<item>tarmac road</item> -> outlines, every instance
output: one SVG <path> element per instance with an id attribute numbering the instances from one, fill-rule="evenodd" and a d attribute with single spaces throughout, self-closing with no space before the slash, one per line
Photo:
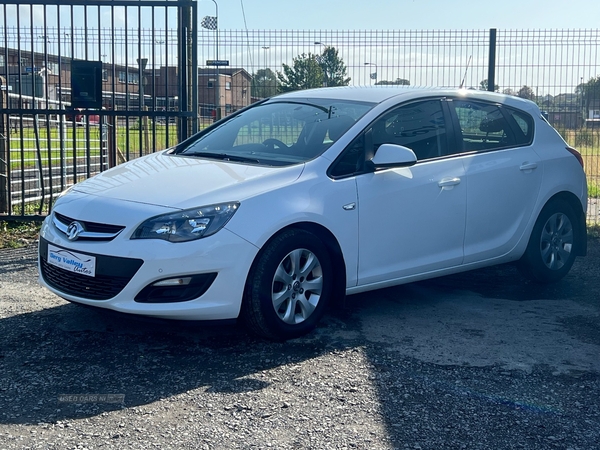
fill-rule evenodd
<path id="1" fill-rule="evenodd" d="M 35 249 L 0 250 L 0 449 L 166 448 L 247 449 L 263 448 L 458 449 L 600 449 L 600 240 L 590 239 L 588 257 L 578 259 L 571 273 L 561 282 L 547 287 L 529 283 L 510 265 L 491 268 L 349 297 L 344 311 L 332 311 L 312 335 L 284 343 L 267 342 L 248 335 L 239 327 L 143 321 L 68 304 L 36 284 Z"/>

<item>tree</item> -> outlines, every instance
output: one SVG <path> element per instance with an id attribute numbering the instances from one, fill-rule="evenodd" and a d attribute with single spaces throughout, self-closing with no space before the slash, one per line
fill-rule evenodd
<path id="1" fill-rule="evenodd" d="M 375 83 L 375 85 L 406 85 L 406 86 L 410 85 L 410 81 L 406 79 L 398 78 L 394 81 L 382 80 Z"/>
<path id="2" fill-rule="evenodd" d="M 271 69 L 267 68 L 258 70 L 253 76 L 252 80 L 251 91 L 253 97 L 264 98 L 270 97 L 277 94 L 279 90 L 279 82 L 275 73 Z"/>
<path id="3" fill-rule="evenodd" d="M 480 82 L 480 90 L 487 91 L 489 86 L 488 79 L 485 79 Z M 497 92 L 499 91 L 499 85 L 494 84 L 494 91 Z"/>
<path id="4" fill-rule="evenodd" d="M 517 91 L 517 96 L 521 98 L 532 100 L 535 98 L 535 94 L 532 88 L 529 87 L 525 85 Z"/>
<path id="5" fill-rule="evenodd" d="M 347 86 L 352 78 L 347 77 L 347 70 L 343 60 L 339 57 L 338 52 L 334 47 L 330 47 L 326 47 L 321 55 L 316 57 L 318 63 L 323 73 L 325 86 Z"/>
<path id="6" fill-rule="evenodd" d="M 310 54 L 303 54 L 293 59 L 293 66 L 291 67 L 286 64 L 282 64 L 283 68 L 283 73 L 279 72 L 277 74 L 280 84 L 280 91 L 282 92 L 321 87 L 323 83 L 324 76 L 323 71 L 317 60 L 316 55 Z"/>
<path id="7" fill-rule="evenodd" d="M 502 93 L 506 95 L 516 96 L 517 94 L 513 89 L 509 88 L 505 88 Z"/>

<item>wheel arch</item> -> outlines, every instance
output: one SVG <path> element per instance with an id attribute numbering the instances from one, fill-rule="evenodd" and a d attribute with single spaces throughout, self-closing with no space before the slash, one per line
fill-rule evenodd
<path id="1" fill-rule="evenodd" d="M 306 231 L 315 235 L 326 247 L 330 255 L 334 274 L 333 299 L 334 303 L 342 303 L 345 297 L 346 279 L 346 266 L 341 247 L 337 239 L 330 230 L 322 225 L 312 222 L 297 222 L 286 226 L 275 233 L 266 241 L 256 255 L 251 266 L 246 278 L 246 284 L 253 275 L 257 262 L 259 261 L 265 248 L 267 248 L 271 241 L 284 232 L 291 229 L 296 229 Z M 246 301 L 245 295 L 242 301 Z"/>
<path id="2" fill-rule="evenodd" d="M 564 202 L 570 206 L 579 220 L 575 229 L 578 238 L 576 241 L 578 244 L 575 249 L 575 256 L 585 256 L 587 252 L 587 230 L 586 215 L 580 200 L 576 195 L 571 192 L 566 191 L 562 191 L 555 194 L 547 200 L 542 209 L 546 208 L 550 204 L 554 202 Z"/>

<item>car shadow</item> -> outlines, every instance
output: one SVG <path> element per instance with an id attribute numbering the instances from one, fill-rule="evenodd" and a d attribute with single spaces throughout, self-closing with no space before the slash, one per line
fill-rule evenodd
<path id="1" fill-rule="evenodd" d="M 197 389 L 221 393 L 255 392 L 269 386 L 257 374 L 265 370 L 314 358 L 324 353 L 343 348 L 344 342 L 331 339 L 294 340 L 283 343 L 267 341 L 248 335 L 242 327 L 233 325 L 140 320 L 135 317 L 68 304 L 43 310 L 0 319 L 0 334 L 3 338 L 0 354 L 0 423 L 25 424 L 47 423 L 95 416 L 110 411 L 151 403 Z M 96 395 L 103 395 L 99 400 L 85 402 Z"/>
<path id="2" fill-rule="evenodd" d="M 542 284 L 531 281 L 522 275 L 514 264 L 510 263 L 433 279 L 420 282 L 414 284 L 446 293 L 455 293 L 466 290 L 473 292 L 487 298 L 517 301 L 548 300 L 556 300 L 573 298 L 573 293 L 577 291 L 577 286 L 581 283 L 581 279 L 572 272 L 559 282 L 548 284 Z"/>
<path id="3" fill-rule="evenodd" d="M 598 361 L 598 302 L 589 301 L 600 272 L 588 270 L 597 264 L 597 259 L 582 259 L 587 270 L 574 270 L 558 283 L 545 285 L 529 282 L 510 264 L 349 296 L 345 306 L 360 318 L 365 356 L 371 364 L 378 401 L 378 413 L 384 418 L 387 436 L 393 448 L 453 449 L 466 448 L 551 448 L 552 441 L 541 443 L 544 436 L 556 436 L 570 429 L 564 443 L 567 448 L 577 441 L 572 436 L 587 435 L 583 448 L 598 441 L 598 421 L 584 419 L 578 408 L 589 403 L 589 391 L 598 392 L 600 377 Z M 553 385 L 552 394 L 548 393 L 547 385 Z"/>
<path id="4" fill-rule="evenodd" d="M 267 341 L 248 334 L 243 327 L 230 324 L 215 324 L 153 320 L 69 304 L 1 319 L 0 327 L 3 343 L 0 353 L 0 423 L 33 424 L 94 416 L 108 411 L 142 405 L 200 388 L 213 392 L 230 393 L 259 390 L 268 386 L 257 375 L 261 371 L 317 357 L 323 353 L 368 344 L 360 332 L 360 313 L 364 306 L 392 300 L 403 313 L 413 305 L 425 308 L 433 306 L 439 297 L 431 293 L 458 294 L 465 291 L 475 292 L 485 298 L 501 298 L 519 301 L 568 298 L 573 292 L 568 280 L 544 288 L 514 278 L 520 276 L 512 266 L 505 265 L 348 297 L 345 308 L 338 311 L 322 324 L 317 338 L 294 340 L 283 343 Z M 72 395 L 111 395 L 115 403 L 105 402 L 75 403 Z M 335 339 L 339 327 L 355 329 L 355 339 Z"/>
<path id="5" fill-rule="evenodd" d="M 576 270 L 556 285 L 542 286 L 527 282 L 511 264 L 350 296 L 346 300 L 345 307 L 331 311 L 316 331 L 307 337 L 282 343 L 266 341 L 248 334 L 242 327 L 235 325 L 142 320 L 136 317 L 68 304 L 0 319 L 0 424 L 25 424 L 56 423 L 99 416 L 104 413 L 164 401 L 199 390 L 223 395 L 261 391 L 270 387 L 274 377 L 264 377 L 261 372 L 311 360 L 332 352 L 354 350 L 361 352 L 369 362 L 370 378 L 378 398 L 378 411 L 390 441 L 401 447 L 407 442 L 419 443 L 429 432 L 418 418 L 434 414 L 447 431 L 435 434 L 422 448 L 444 448 L 444 434 L 453 435 L 445 449 L 474 442 L 468 427 L 477 428 L 499 442 L 511 439 L 510 434 L 491 425 L 498 411 L 523 424 L 518 431 L 524 435 L 533 433 L 527 423 L 559 429 L 562 421 L 554 412 L 532 408 L 517 399 L 526 395 L 541 399 L 546 393 L 541 386 L 538 391 L 525 392 L 513 381 L 528 378 L 525 372 L 465 365 L 438 365 L 398 351 L 398 347 L 417 347 L 412 336 L 432 334 L 424 345 L 434 350 L 448 336 L 468 342 L 480 343 L 482 330 L 478 324 L 457 329 L 450 327 L 457 317 L 452 305 L 445 308 L 449 315 L 428 329 L 415 326 L 404 342 L 400 328 L 389 327 L 392 338 L 373 339 L 368 328 L 383 315 L 401 319 L 394 324 L 402 327 L 403 317 L 421 316 L 425 326 L 440 305 L 464 297 L 480 296 L 483 316 L 494 305 L 486 306 L 487 299 L 503 299 L 518 302 L 571 299 L 581 294 L 587 285 Z M 106 401 L 89 401 L 75 395 L 105 395 Z M 0 273 L 14 273 L 21 263 L 2 266 Z M 445 329 L 446 335 L 436 334 L 435 329 Z"/>

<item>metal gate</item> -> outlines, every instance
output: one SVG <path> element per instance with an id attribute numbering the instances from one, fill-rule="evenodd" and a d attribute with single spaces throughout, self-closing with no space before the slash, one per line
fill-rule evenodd
<path id="1" fill-rule="evenodd" d="M 41 219 L 48 213 L 58 193 L 78 182 L 125 161 L 170 147 L 197 131 L 197 78 L 191 69 L 197 65 L 197 8 L 195 0 L 58 0 L 10 0 L 0 8 L 0 219 Z"/>

